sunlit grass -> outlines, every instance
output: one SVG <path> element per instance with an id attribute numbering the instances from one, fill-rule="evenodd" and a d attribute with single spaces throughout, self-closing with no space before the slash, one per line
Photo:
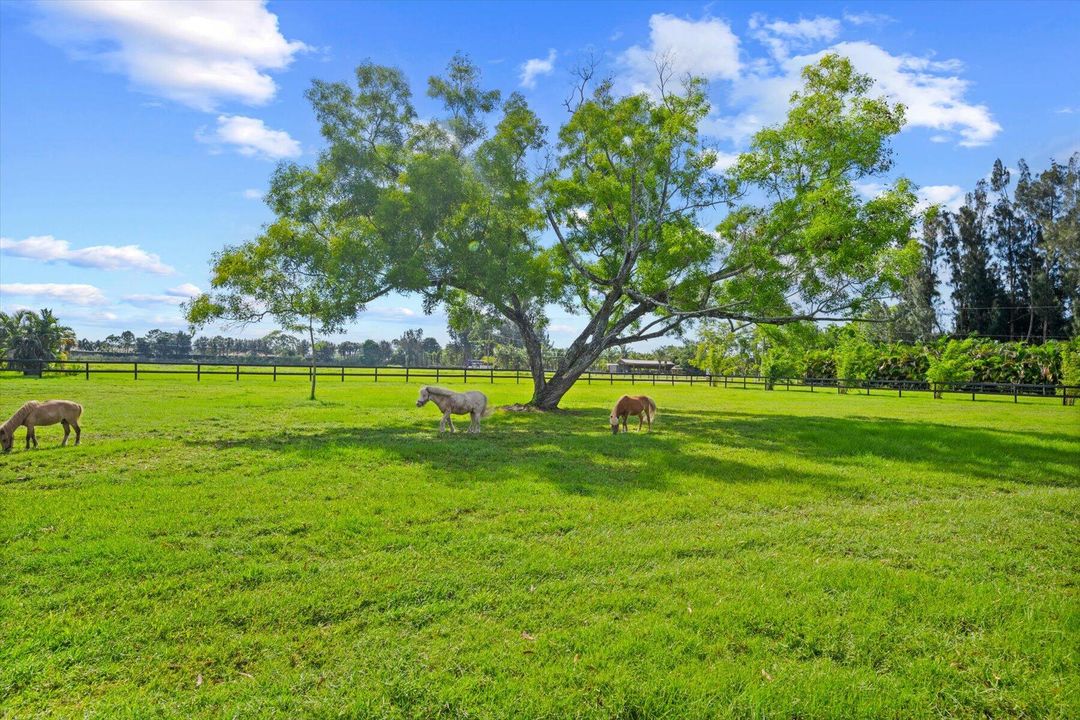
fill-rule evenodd
<path id="1" fill-rule="evenodd" d="M 60 427 L 39 429 L 40 448 L 0 457 L 0 707 L 4 716 L 317 717 L 1077 717 L 1080 616 L 1076 589 L 1080 503 L 1080 413 L 1053 400 L 971 399 L 637 386 L 657 399 L 661 413 L 654 433 L 611 437 L 606 413 L 624 388 L 598 384 L 575 388 L 558 414 L 500 413 L 486 421 L 481 436 L 437 436 L 437 412 L 413 407 L 418 385 L 323 381 L 317 402 L 305 400 L 305 379 L 114 377 L 0 380 L 0 416 L 28 399 L 69 398 L 85 404 L 83 446 L 60 449 Z M 527 398 L 526 384 L 471 385 L 500 405 Z"/>

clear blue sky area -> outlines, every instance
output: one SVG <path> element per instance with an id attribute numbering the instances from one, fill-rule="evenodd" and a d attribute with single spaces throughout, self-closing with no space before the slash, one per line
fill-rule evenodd
<path id="1" fill-rule="evenodd" d="M 571 69 L 591 54 L 625 91 L 648 84 L 651 58 L 665 52 L 677 69 L 708 77 L 715 110 L 704 127 L 724 153 L 738 153 L 756 127 L 778 120 L 800 68 L 829 49 L 846 54 L 888 94 L 908 104 L 909 125 L 896 143 L 897 171 L 917 182 L 926 201 L 955 205 L 999 157 L 1011 166 L 1023 157 L 1035 168 L 1080 150 L 1080 2 L 786 3 L 598 3 L 82 2 L 0 4 L 0 308 L 51 307 L 83 337 L 100 338 L 117 331 L 184 328 L 177 303 L 207 285 L 211 253 L 250 238 L 272 217 L 260 199 L 276 161 L 312 161 L 322 142 L 303 92 L 314 78 L 342 80 L 364 59 L 401 67 L 412 81 L 421 113 L 436 113 L 423 94 L 428 75 L 439 73 L 455 50 L 467 52 L 483 69 L 486 83 L 505 92 L 521 91 L 552 128 L 562 122 Z M 408 326 L 445 340 L 445 317 L 424 316 L 417 298 L 394 296 L 374 304 L 344 336 L 352 339 L 397 337 Z M 556 312 L 551 329 L 555 344 L 566 344 L 581 320 Z"/>

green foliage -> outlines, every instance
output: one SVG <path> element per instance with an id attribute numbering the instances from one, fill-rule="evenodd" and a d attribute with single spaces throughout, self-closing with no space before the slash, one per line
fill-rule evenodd
<path id="1" fill-rule="evenodd" d="M 935 385 L 935 397 L 941 397 L 940 389 L 936 385 L 943 383 L 957 383 L 970 381 L 974 375 L 973 365 L 974 361 L 971 355 L 971 340 L 958 341 L 949 339 L 939 350 L 938 354 L 932 354 L 929 359 L 929 366 L 926 373 L 926 379 Z"/>
<path id="2" fill-rule="evenodd" d="M 0 312 L 0 357 L 4 358 L 9 369 L 36 371 L 43 368 L 42 362 L 33 362 L 63 359 L 69 349 L 75 346 L 76 341 L 74 333 L 70 327 L 61 325 L 58 319 L 51 309 L 46 308 L 37 313 L 31 310 L 20 310 L 10 313 Z M 18 362 L 25 359 L 31 362 Z"/>
<path id="3" fill-rule="evenodd" d="M 320 299 L 341 312 L 387 287 L 424 294 L 426 308 L 461 305 L 461 293 L 516 327 L 533 374 L 535 405 L 553 409 L 578 376 L 612 348 L 682 333 L 687 323 L 709 317 L 747 323 L 780 323 L 859 313 L 868 299 L 889 290 L 918 262 L 918 250 L 909 240 L 915 196 L 903 178 L 873 200 L 864 200 L 855 185 L 891 170 L 889 140 L 903 124 L 903 107 L 870 95 L 871 80 L 834 54 L 806 69 L 785 123 L 757 133 L 748 151 L 726 177 L 715 170 L 716 156 L 701 136 L 701 126 L 711 111 L 703 79 L 688 78 L 677 88 L 661 69 L 659 94 L 618 95 L 610 82 L 593 83 L 586 69 L 569 116 L 551 147 L 546 129 L 521 97 L 482 88 L 479 67 L 457 54 L 442 76 L 429 79 L 427 95 L 443 104 L 443 118 L 418 123 L 406 79 L 399 70 L 366 63 L 357 69 L 355 84 L 316 82 L 308 94 L 327 144 L 314 167 L 280 166 L 268 197 L 277 219 L 266 234 L 285 234 L 335 262 L 303 268 L 322 277 Z M 543 372 L 545 308 L 553 303 L 589 317 L 584 328 L 562 355 L 552 377 Z M 221 299 L 192 307 L 193 319 L 229 314 L 236 309 Z M 706 214 L 739 202 L 715 234 L 703 228 Z M 541 241 L 545 223 L 558 238 L 554 246 Z M 549 156 L 543 172 L 533 171 L 541 152 Z"/>

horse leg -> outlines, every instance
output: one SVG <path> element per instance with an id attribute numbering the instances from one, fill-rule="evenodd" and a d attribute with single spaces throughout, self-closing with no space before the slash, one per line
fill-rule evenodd
<path id="1" fill-rule="evenodd" d="M 64 430 L 64 436 L 61 445 L 61 447 L 65 447 L 69 437 L 70 431 L 70 424 L 66 419 L 60 420 Z"/>
<path id="2" fill-rule="evenodd" d="M 27 428 L 26 449 L 29 449 L 32 441 L 33 443 L 33 447 L 36 449 L 38 445 L 36 438 L 36 434 L 34 428 L 34 426 L 28 425 Z"/>
<path id="3" fill-rule="evenodd" d="M 639 433 L 642 429 L 643 422 L 644 420 L 644 414 L 640 414 L 642 415 L 639 415 L 639 426 L 638 431 Z"/>
<path id="4" fill-rule="evenodd" d="M 450 431 L 452 433 L 456 433 L 456 428 L 454 425 L 452 417 L 449 411 L 446 414 L 446 419 L 449 425 Z"/>
<path id="5" fill-rule="evenodd" d="M 470 414 L 471 419 L 470 428 L 471 432 L 480 433 L 480 415 L 478 411 L 472 411 Z"/>
<path id="6" fill-rule="evenodd" d="M 78 446 L 80 444 L 81 432 L 81 428 L 76 421 L 73 425 L 75 432 L 75 446 Z"/>

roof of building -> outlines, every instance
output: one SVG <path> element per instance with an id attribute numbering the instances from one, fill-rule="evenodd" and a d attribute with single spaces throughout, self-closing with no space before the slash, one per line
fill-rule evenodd
<path id="1" fill-rule="evenodd" d="M 649 367 L 653 368 L 658 367 L 665 367 L 674 366 L 676 362 L 661 360 L 645 360 L 621 358 L 618 362 L 619 364 L 634 367 Z"/>

